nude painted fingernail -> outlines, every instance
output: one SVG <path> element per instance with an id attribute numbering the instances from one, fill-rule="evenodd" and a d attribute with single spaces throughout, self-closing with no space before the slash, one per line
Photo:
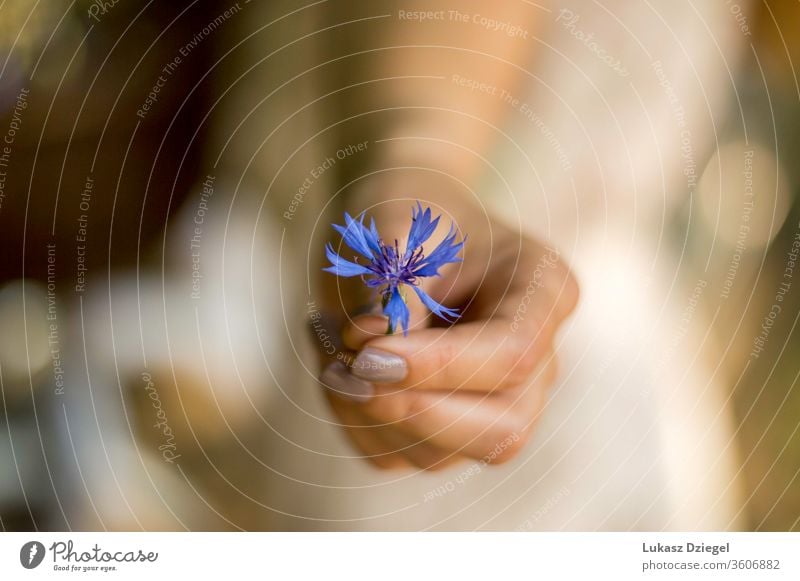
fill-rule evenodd
<path id="1" fill-rule="evenodd" d="M 353 363 L 351 369 L 352 374 L 366 380 L 382 383 L 391 383 L 403 380 L 407 375 L 408 370 L 405 359 L 395 354 L 374 348 L 368 347 L 360 352 Z"/>
<path id="2" fill-rule="evenodd" d="M 350 373 L 345 365 L 340 362 L 335 362 L 330 365 L 324 370 L 319 379 L 322 384 L 328 389 L 340 397 L 354 401 L 361 402 L 369 401 L 374 393 L 374 388 L 370 383 L 359 378 Z"/>

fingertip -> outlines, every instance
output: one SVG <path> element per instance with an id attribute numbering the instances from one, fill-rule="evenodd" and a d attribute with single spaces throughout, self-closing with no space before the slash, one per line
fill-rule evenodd
<path id="1" fill-rule="evenodd" d="M 371 383 L 350 374 L 345 365 L 339 362 L 334 362 L 324 369 L 318 380 L 324 388 L 340 397 L 350 401 L 361 403 L 368 402 L 374 394 L 374 387 Z"/>
<path id="2" fill-rule="evenodd" d="M 364 345 L 364 344 L 372 339 L 385 335 L 388 327 L 388 318 L 382 315 L 372 314 L 364 314 L 352 318 L 342 331 L 342 339 L 344 344 L 347 348 L 358 352 Z"/>

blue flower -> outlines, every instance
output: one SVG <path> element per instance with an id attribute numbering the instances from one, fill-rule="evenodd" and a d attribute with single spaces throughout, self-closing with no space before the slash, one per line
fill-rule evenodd
<path id="1" fill-rule="evenodd" d="M 462 261 L 458 256 L 465 241 L 455 243 L 456 232 L 452 224 L 446 237 L 429 254 L 425 255 L 423 245 L 432 235 L 439 224 L 440 216 L 432 219 L 431 208 L 423 208 L 419 202 L 412 212 L 412 221 L 406 247 L 401 253 L 397 239 L 392 246 L 385 244 L 378 233 L 373 219 L 368 227 L 365 226 L 363 213 L 358 220 L 345 213 L 345 226 L 333 224 L 333 228 L 342 235 L 344 243 L 357 253 L 352 262 L 336 253 L 329 242 L 326 246 L 326 255 L 332 265 L 322 270 L 344 277 L 360 276 L 368 287 L 378 289 L 382 296 L 383 313 L 389 318 L 389 333 L 400 326 L 405 336 L 408 332 L 409 314 L 405 296 L 401 290 L 402 284 L 411 287 L 426 307 L 441 319 L 451 321 L 459 316 L 457 310 L 445 307 L 434 300 L 418 286 L 420 277 L 439 276 L 439 270 L 443 265 Z"/>

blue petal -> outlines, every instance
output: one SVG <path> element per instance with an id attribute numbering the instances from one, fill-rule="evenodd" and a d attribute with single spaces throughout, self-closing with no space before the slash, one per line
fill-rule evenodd
<path id="1" fill-rule="evenodd" d="M 451 322 L 459 316 L 458 310 L 448 308 L 440 304 L 430 297 L 427 293 L 417 286 L 412 286 L 412 287 L 422 302 L 432 313 L 445 320 Z"/>
<path id="2" fill-rule="evenodd" d="M 366 228 L 363 224 L 363 214 L 360 220 L 355 220 L 345 211 L 345 227 L 334 224 L 332 225 L 335 230 L 341 234 L 346 244 L 355 251 L 372 260 L 376 251 L 380 255 L 380 249 L 376 233 Z"/>
<path id="3" fill-rule="evenodd" d="M 370 218 L 370 230 L 369 228 L 370 233 L 371 241 L 374 241 L 376 249 L 380 252 L 379 244 L 378 242 L 380 238 L 375 224 L 374 218 Z"/>
<path id="4" fill-rule="evenodd" d="M 392 292 L 390 299 L 384 308 L 383 312 L 389 319 L 389 326 L 393 330 L 398 329 L 398 322 L 402 326 L 403 334 L 407 335 L 408 331 L 410 312 L 398 289 L 396 287 Z"/>
<path id="5" fill-rule="evenodd" d="M 379 255 L 381 254 L 380 244 L 379 242 L 380 238 L 377 231 L 373 218 L 370 219 L 370 228 L 368 229 L 364 224 L 364 214 L 362 214 L 359 220 L 358 225 L 362 233 L 367 244 L 371 250 Z"/>
<path id="6" fill-rule="evenodd" d="M 406 259 L 412 255 L 415 250 L 428 240 L 436 229 L 440 220 L 441 216 L 438 216 L 435 220 L 431 221 L 431 209 L 427 208 L 423 211 L 421 204 L 417 201 L 417 208 L 412 210 L 412 224 L 409 233 L 408 241 L 405 256 Z"/>
<path id="7" fill-rule="evenodd" d="M 438 276 L 438 270 L 446 264 L 460 262 L 463 260 L 457 256 L 464 244 L 464 240 L 457 244 L 454 244 L 456 233 L 452 225 L 446 238 L 429 254 L 420 262 L 413 272 L 414 276 Z"/>
<path id="8" fill-rule="evenodd" d="M 329 242 L 325 247 L 327 259 L 331 262 L 332 266 L 323 269 L 324 271 L 332 273 L 339 276 L 346 277 L 374 274 L 371 270 L 359 264 L 344 259 L 335 252 Z"/>

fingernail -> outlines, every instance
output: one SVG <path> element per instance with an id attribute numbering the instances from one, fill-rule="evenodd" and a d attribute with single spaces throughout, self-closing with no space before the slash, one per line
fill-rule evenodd
<path id="1" fill-rule="evenodd" d="M 368 382 L 358 378 L 349 372 L 346 366 L 340 362 L 335 362 L 330 365 L 324 370 L 319 379 L 324 386 L 335 393 L 340 397 L 354 401 L 361 402 L 369 401 L 374 393 L 374 387 Z"/>
<path id="2" fill-rule="evenodd" d="M 367 347 L 360 352 L 353 363 L 351 370 L 352 374 L 366 380 L 383 383 L 391 383 L 403 380 L 407 374 L 407 365 L 405 359 L 395 354 L 369 347 Z"/>

